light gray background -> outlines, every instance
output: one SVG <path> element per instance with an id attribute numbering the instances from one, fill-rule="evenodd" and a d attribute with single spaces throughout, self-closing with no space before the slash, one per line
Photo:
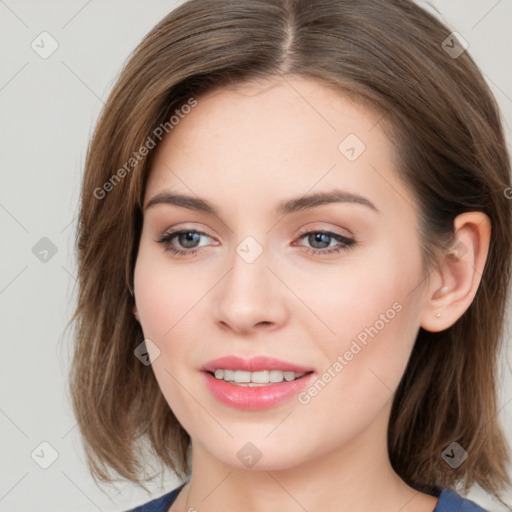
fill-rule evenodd
<path id="1" fill-rule="evenodd" d="M 166 14 L 180 2 L 103 0 L 57 1 L 0 0 L 0 167 L 1 171 L 0 204 L 1 237 L 0 300 L 2 327 L 2 354 L 0 358 L 0 511 L 48 512 L 71 511 L 121 511 L 151 498 L 144 492 L 129 485 L 98 488 L 86 470 L 81 442 L 66 394 L 66 385 L 71 343 L 63 334 L 63 328 L 73 311 L 76 264 L 73 250 L 80 182 L 87 143 L 100 110 L 125 60 L 144 35 Z M 510 148 L 512 117 L 512 0 L 433 1 L 445 20 L 468 41 L 470 52 L 483 71 L 502 109 Z M 503 373 L 499 415 L 512 444 L 512 388 L 510 342 L 503 358 Z M 30 46 L 44 30 L 58 42 L 58 50 L 44 60 Z M 58 252 L 43 262 L 33 252 L 33 248 L 44 236 L 51 240 Z M 476 488 L 469 496 L 491 511 L 505 510 Z M 156 483 L 153 488 L 155 497 L 175 487 L 179 482 L 171 475 L 166 475 L 160 488 Z M 51 462 L 49 449 L 39 444 L 48 442 L 59 456 L 47 469 L 42 469 L 31 456 L 40 462 Z M 506 497 L 512 504 L 512 493 L 509 489 Z"/>

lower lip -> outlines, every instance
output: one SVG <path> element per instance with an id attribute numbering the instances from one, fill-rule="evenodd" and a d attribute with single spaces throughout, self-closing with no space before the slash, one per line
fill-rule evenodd
<path id="1" fill-rule="evenodd" d="M 224 404 L 235 408 L 249 410 L 258 410 L 271 408 L 289 399 L 300 392 L 311 380 L 314 376 L 314 373 L 309 373 L 293 381 L 285 381 L 264 386 L 255 386 L 253 387 L 236 385 L 216 378 L 208 372 L 204 372 L 206 385 L 209 390 L 217 400 Z"/>

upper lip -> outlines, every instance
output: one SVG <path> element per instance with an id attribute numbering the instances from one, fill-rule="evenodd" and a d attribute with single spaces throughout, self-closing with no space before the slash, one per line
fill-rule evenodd
<path id="1" fill-rule="evenodd" d="M 201 367 L 201 371 L 212 372 L 218 369 L 240 370 L 253 372 L 265 370 L 276 370 L 289 371 L 297 373 L 306 373 L 314 370 L 312 368 L 300 365 L 270 357 L 264 356 L 253 357 L 248 359 L 236 356 L 227 356 L 215 359 L 208 362 Z"/>

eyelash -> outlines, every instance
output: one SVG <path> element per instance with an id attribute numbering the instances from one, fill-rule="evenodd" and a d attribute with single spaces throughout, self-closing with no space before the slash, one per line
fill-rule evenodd
<path id="1" fill-rule="evenodd" d="M 301 232 L 298 236 L 299 240 L 311 234 L 324 234 L 337 241 L 342 244 L 330 249 L 317 249 L 301 246 L 306 249 L 309 254 L 318 255 L 328 255 L 340 253 L 351 249 L 357 242 L 353 239 L 349 238 L 337 233 L 325 230 L 309 229 Z M 168 251 L 179 257 L 192 256 L 202 251 L 198 248 L 189 250 L 178 249 L 172 246 L 170 242 L 174 238 L 182 234 L 193 233 L 209 237 L 206 233 L 191 229 L 184 229 L 162 234 L 156 241 L 164 246 L 164 251 Z"/>

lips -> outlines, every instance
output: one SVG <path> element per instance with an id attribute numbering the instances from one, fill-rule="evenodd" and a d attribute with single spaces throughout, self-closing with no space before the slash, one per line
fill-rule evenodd
<path id="1" fill-rule="evenodd" d="M 226 356 L 211 361 L 205 364 L 200 370 L 213 373 L 218 369 L 231 370 L 239 370 L 251 372 L 255 372 L 267 370 L 269 371 L 276 370 L 298 373 L 307 373 L 315 370 L 310 367 L 303 366 L 274 358 L 264 356 L 260 356 L 247 359 L 235 356 Z"/>
<path id="2" fill-rule="evenodd" d="M 315 375 L 312 368 L 285 361 L 263 356 L 246 359 L 234 356 L 227 356 L 207 362 L 201 369 L 203 373 L 206 387 L 217 400 L 223 404 L 236 408 L 248 410 L 267 409 L 275 406 L 290 399 L 297 394 L 313 380 Z M 255 384 L 249 383 L 232 381 L 216 378 L 215 373 L 219 376 L 219 372 L 226 373 L 254 375 L 266 374 L 278 376 L 286 373 L 290 376 L 294 374 L 294 380 L 285 379 L 279 382 L 272 382 Z"/>
<path id="3" fill-rule="evenodd" d="M 305 375 L 292 381 L 285 381 L 278 383 L 254 387 L 236 385 L 232 383 L 217 379 L 208 372 L 203 372 L 206 387 L 215 399 L 222 404 L 236 409 L 249 410 L 259 410 L 272 408 L 288 401 L 295 397 L 307 386 L 312 383 L 316 375 L 312 372 Z"/>

